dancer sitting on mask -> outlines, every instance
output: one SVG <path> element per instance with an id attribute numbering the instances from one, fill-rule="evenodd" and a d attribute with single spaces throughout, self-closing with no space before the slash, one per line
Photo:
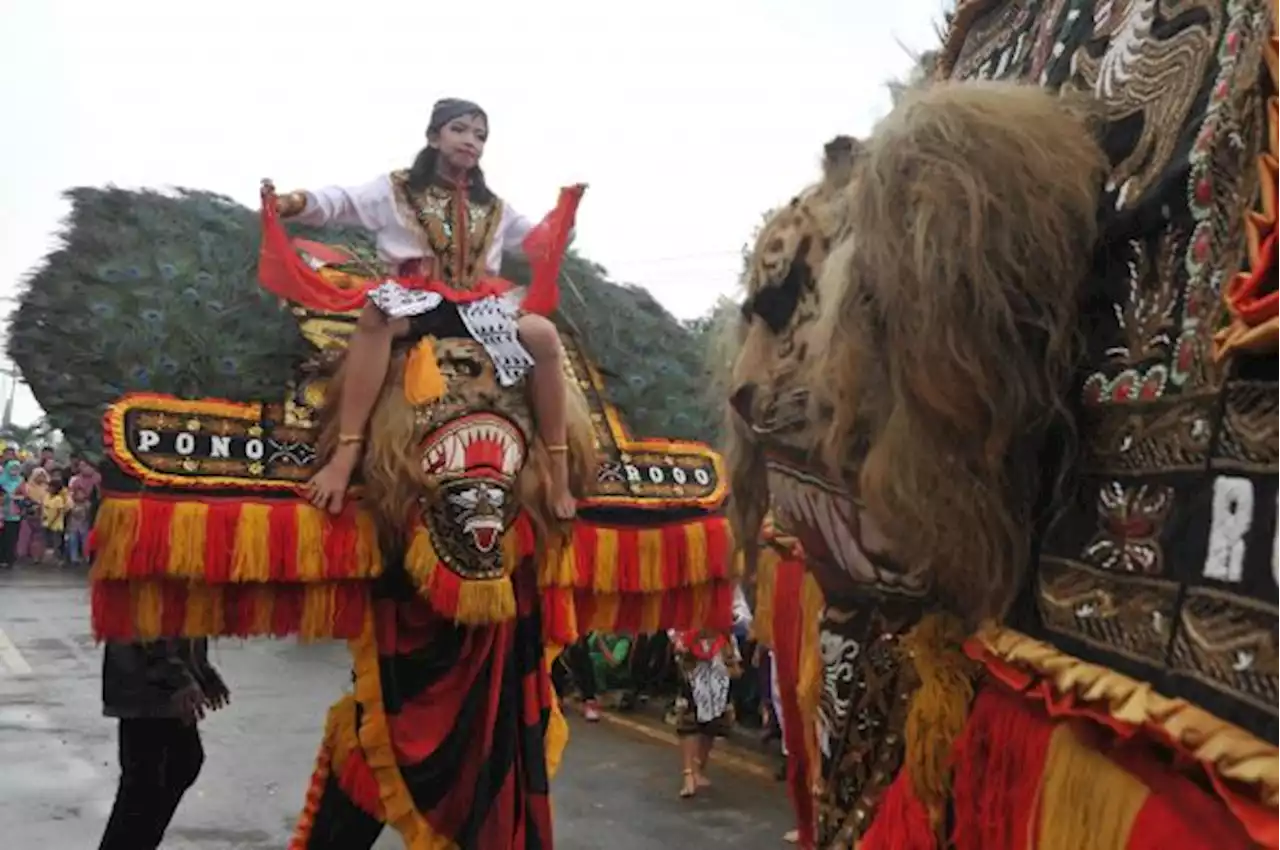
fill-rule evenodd
<path id="1" fill-rule="evenodd" d="M 479 164 L 489 133 L 487 114 L 475 102 L 446 98 L 435 104 L 426 133 L 427 143 L 409 170 L 383 175 L 364 186 L 289 193 L 275 199 L 278 215 L 301 224 L 359 226 L 375 234 L 379 257 L 395 271 L 399 280 L 385 282 L 370 292 L 346 354 L 347 379 L 339 411 L 339 436 L 332 456 L 307 486 L 312 503 L 336 513 L 341 510 L 346 490 L 358 462 L 366 428 L 389 366 L 393 340 L 408 335 L 411 318 L 433 311 L 444 297 L 458 298 L 464 323 L 490 354 L 501 382 L 511 386 L 527 371 L 531 371 L 532 402 L 540 436 L 552 456 L 551 503 L 555 517 L 566 521 L 576 514 L 576 502 L 569 486 L 566 434 L 566 386 L 561 343 L 555 326 L 546 316 L 518 312 L 514 301 L 505 296 L 511 285 L 497 277 L 504 252 L 518 251 L 535 224 L 510 208 L 488 188 Z"/>

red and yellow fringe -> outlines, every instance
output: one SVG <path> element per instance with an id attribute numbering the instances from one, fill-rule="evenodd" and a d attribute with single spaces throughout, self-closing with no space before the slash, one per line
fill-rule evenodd
<path id="1" fill-rule="evenodd" d="M 761 534 L 761 549 L 757 560 L 755 606 L 752 628 L 755 638 L 774 653 L 788 749 L 799 756 L 788 761 L 788 791 L 796 816 L 800 847 L 812 847 L 815 839 L 816 813 L 814 790 L 821 782 L 822 755 L 818 738 L 818 708 L 821 695 L 823 668 L 820 641 L 820 621 L 825 601 L 817 581 L 807 569 L 803 549 L 795 538 L 784 533 L 774 525 L 772 517 L 766 517 Z"/>
<path id="2" fill-rule="evenodd" d="M 964 731 L 951 750 L 954 788 L 952 799 L 953 829 L 947 841 L 937 833 L 933 815 L 916 793 L 917 779 L 906 766 L 884 794 L 871 827 L 858 845 L 863 850 L 938 850 L 943 846 L 964 850 L 1157 850 L 1174 846 L 1184 850 L 1243 850 L 1260 846 L 1230 810 L 1143 741 L 1116 739 L 1105 726 L 1064 720 L 996 679 L 980 688 Z"/>
<path id="3" fill-rule="evenodd" d="M 1218 830 L 1226 837 L 1236 823 L 1256 845 L 1269 848 L 1280 847 L 1280 749 L 1184 700 L 1162 697 L 1147 684 L 1101 666 L 1088 663 L 1010 629 L 992 629 L 967 642 L 966 653 L 983 664 L 989 677 L 1011 691 L 1057 728 L 1094 729 L 1093 749 L 1112 747 L 1131 757 L 1123 767 L 1142 774 L 1144 787 L 1171 786 L 1183 799 L 1182 806 L 1199 806 L 1207 814 L 1230 812 L 1230 822 Z M 1150 755 L 1153 744 L 1172 751 L 1178 757 L 1171 765 Z M 1192 778 L 1205 777 L 1220 805 L 1185 777 L 1189 766 Z M 1151 805 L 1166 805 L 1169 796 L 1156 795 Z M 1045 767 L 1046 778 L 1056 769 L 1051 763 Z M 1130 843 L 1115 845 L 1131 850 L 1138 845 Z M 995 735 L 1004 740 L 1003 729 Z M 1145 754 L 1145 760 L 1131 754 Z"/>
<path id="4" fill-rule="evenodd" d="M 96 551 L 92 579 L 111 580 L 167 578 L 196 580 L 209 584 L 248 582 L 304 583 L 371 578 L 380 575 L 383 567 L 374 520 L 351 504 L 336 518 L 299 499 L 257 501 L 243 498 L 186 500 L 151 495 L 142 497 L 108 496 L 101 506 L 94 530 Z"/>
<path id="5" fill-rule="evenodd" d="M 334 518 L 301 501 L 183 500 L 151 495 L 105 499 L 95 528 L 94 629 L 101 639 L 125 640 L 172 636 L 283 636 L 296 633 L 307 639 L 355 637 L 367 602 L 366 582 L 384 570 L 373 518 L 353 506 Z M 662 628 L 729 627 L 733 584 L 740 571 L 726 519 L 712 515 L 645 528 L 575 523 L 571 535 L 540 548 L 528 519 L 521 516 L 503 539 L 504 577 L 485 580 L 466 580 L 441 561 L 425 529 L 414 529 L 405 565 L 425 599 L 441 614 L 466 625 L 503 622 L 517 615 L 510 575 L 528 560 L 538 561 L 545 635 L 553 643 L 572 644 L 580 630 L 653 631 Z"/>
<path id="6" fill-rule="evenodd" d="M 499 623 L 515 619 L 517 607 L 511 575 L 526 558 L 533 556 L 532 540 L 528 549 L 522 548 L 522 535 L 513 527 L 502 539 L 503 574 L 491 579 L 466 579 L 439 558 L 426 528 L 418 527 L 412 533 L 412 539 L 405 561 L 405 566 L 419 593 L 437 613 L 462 625 L 478 625 Z"/>
<path id="7" fill-rule="evenodd" d="M 809 848 L 815 842 L 816 810 L 813 790 L 821 775 L 821 753 L 818 743 L 818 702 L 821 686 L 822 661 L 819 641 L 821 612 L 824 601 L 816 580 L 809 574 L 800 549 L 767 546 L 757 561 L 756 610 L 753 625 L 757 639 L 774 652 L 783 726 L 788 750 L 792 755 L 787 761 L 788 792 L 796 817 L 799 846 Z"/>
<path id="8" fill-rule="evenodd" d="M 213 585 L 175 579 L 151 579 L 126 581 L 100 580 L 92 584 L 92 622 L 96 639 L 107 641 L 140 641 L 166 637 L 240 637 L 297 635 L 301 640 L 347 639 L 357 635 L 369 604 L 369 585 L 362 580 L 305 584 L 250 583 Z"/>
<path id="9" fill-rule="evenodd" d="M 543 600 L 543 628 L 549 642 L 562 645 L 573 643 L 581 632 L 593 630 L 647 632 L 663 629 L 731 625 L 732 586 L 739 572 L 726 519 L 717 515 L 654 527 L 636 528 L 575 522 L 571 535 L 540 550 L 529 522 L 522 516 L 502 539 L 503 577 L 483 580 L 464 579 L 441 561 L 425 528 L 416 528 L 405 565 L 422 595 L 438 613 L 467 625 L 501 622 L 516 617 L 516 602 L 510 576 L 526 559 L 542 557 L 538 568 Z"/>

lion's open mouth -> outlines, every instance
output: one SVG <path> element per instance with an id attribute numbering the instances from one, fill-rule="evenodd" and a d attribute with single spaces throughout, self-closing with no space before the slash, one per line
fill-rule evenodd
<path id="1" fill-rule="evenodd" d="M 422 470 L 429 475 L 458 475 L 489 472 L 508 478 L 515 477 L 523 465 L 525 457 L 525 440 L 519 429 L 506 419 L 491 413 L 477 413 L 457 419 L 429 435 L 422 448 Z"/>
<path id="2" fill-rule="evenodd" d="M 471 534 L 477 550 L 483 553 L 487 553 L 493 550 L 500 540 L 503 529 L 501 519 L 497 517 L 475 517 L 466 521 L 464 530 Z"/>

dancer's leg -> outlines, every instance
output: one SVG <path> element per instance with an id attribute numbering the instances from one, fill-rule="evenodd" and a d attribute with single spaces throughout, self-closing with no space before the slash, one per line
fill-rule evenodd
<path id="1" fill-rule="evenodd" d="M 708 787 L 711 783 L 706 774 L 715 739 L 713 734 L 703 731 L 696 737 L 697 745 L 696 781 L 699 787 Z"/>
<path id="2" fill-rule="evenodd" d="M 119 755 L 121 774 L 116 798 L 99 850 L 156 850 L 185 792 L 195 781 L 200 771 L 204 756 L 197 727 L 179 720 L 167 719 L 124 719 L 119 723 Z"/>
<path id="3" fill-rule="evenodd" d="M 697 779 L 699 775 L 698 764 L 700 735 L 696 734 L 681 734 L 679 740 L 682 759 L 682 784 L 679 795 L 683 798 L 694 797 L 699 786 Z"/>
<path id="4" fill-rule="evenodd" d="M 541 315 L 525 314 L 518 319 L 518 329 L 520 340 L 535 362 L 531 377 L 533 404 L 539 435 L 550 453 L 552 462 L 551 505 L 553 513 L 560 519 L 572 519 L 576 513 L 576 502 L 570 489 L 567 447 L 567 389 L 563 361 L 563 351 L 557 330 L 551 321 Z"/>
<path id="5" fill-rule="evenodd" d="M 360 316 L 345 355 L 344 366 L 345 376 L 339 410 L 339 440 L 332 456 L 308 484 L 310 499 L 317 507 L 326 508 L 334 513 L 340 512 L 348 485 L 359 460 L 366 427 L 383 385 L 389 365 L 392 343 L 395 337 L 407 332 L 408 320 L 403 318 L 391 320 L 374 304 L 367 302 Z"/>

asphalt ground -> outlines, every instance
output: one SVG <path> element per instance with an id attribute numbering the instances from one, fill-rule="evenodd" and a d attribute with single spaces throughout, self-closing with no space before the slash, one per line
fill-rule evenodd
<path id="1" fill-rule="evenodd" d="M 87 580 L 82 572 L 51 566 L 0 572 L 0 846 L 17 850 L 76 850 L 96 848 L 113 800 L 117 775 L 115 723 L 101 716 L 101 651 L 90 634 Z M 284 847 L 301 804 L 318 745 L 325 711 L 350 680 L 346 647 L 337 643 L 301 645 L 291 641 L 218 641 L 210 654 L 232 688 L 234 702 L 201 725 L 207 761 L 200 777 L 179 808 L 164 844 L 165 850 L 273 850 Z M 783 786 L 772 780 L 770 760 L 746 747 L 729 746 L 713 757 L 712 786 L 691 800 L 679 800 L 680 768 L 674 736 L 654 712 L 608 713 L 600 724 L 587 724 L 570 711 L 572 734 L 565 762 L 553 785 L 557 850 L 676 850 L 680 848 L 752 850 L 785 847 L 780 837 L 792 824 Z M 389 829 L 376 845 L 381 850 L 403 846 Z"/>

